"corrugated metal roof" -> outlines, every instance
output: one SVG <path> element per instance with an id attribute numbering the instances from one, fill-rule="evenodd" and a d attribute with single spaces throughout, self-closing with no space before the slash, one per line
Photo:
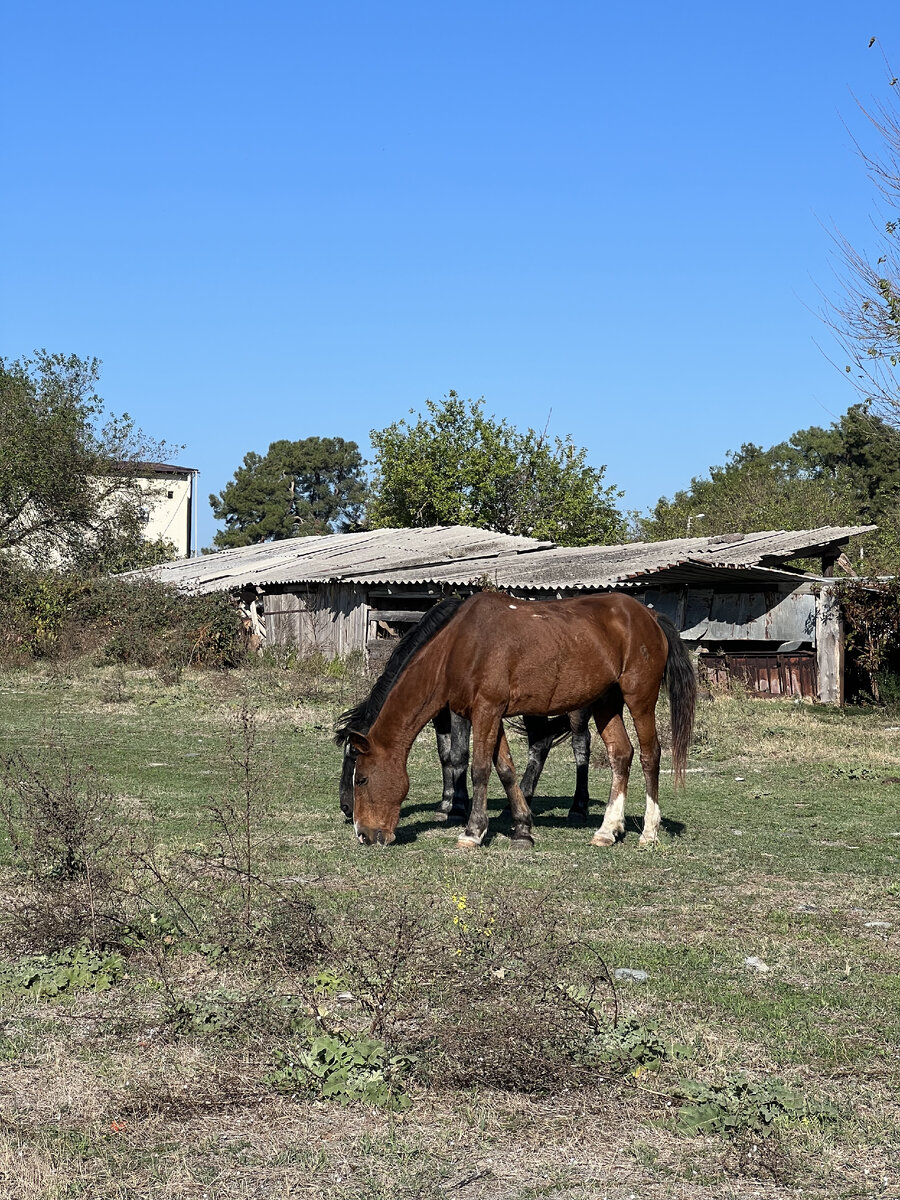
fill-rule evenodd
<path id="1" fill-rule="evenodd" d="M 697 537 L 663 542 L 569 548 L 542 541 L 460 526 L 437 526 L 424 529 L 387 529 L 277 541 L 162 565 L 145 573 L 193 591 L 237 590 L 251 583 L 266 588 L 306 582 L 343 582 L 365 584 L 431 584 L 466 585 L 486 576 L 499 587 L 545 589 L 599 589 L 632 585 L 640 581 L 678 581 L 723 579 L 739 571 L 744 579 L 785 581 L 798 576 L 776 568 L 792 558 L 820 556 L 839 549 L 850 537 L 873 530 L 875 526 L 835 527 L 798 531 L 767 531 L 721 537 Z"/>
<path id="2" fill-rule="evenodd" d="M 209 591 L 240 588 L 250 584 L 267 585 L 376 577 L 393 578 L 397 572 L 416 570 L 425 578 L 460 559 L 470 563 L 493 562 L 501 557 L 551 548 L 554 543 L 462 526 L 438 526 L 413 529 L 381 529 L 359 533 L 316 536 L 283 540 L 224 551 L 187 560 L 181 560 L 131 574 L 150 575 L 188 590 Z"/>

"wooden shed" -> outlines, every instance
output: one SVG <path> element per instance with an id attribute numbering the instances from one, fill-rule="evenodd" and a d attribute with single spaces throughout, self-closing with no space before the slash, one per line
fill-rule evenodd
<path id="1" fill-rule="evenodd" d="M 737 677 L 762 695 L 807 696 L 838 704 L 843 700 L 843 637 L 839 612 L 833 596 L 833 570 L 850 538 L 872 527 L 846 527 L 689 538 L 665 542 L 567 548 L 548 542 L 455 525 L 423 529 L 383 530 L 287 540 L 232 550 L 152 569 L 155 577 L 191 591 L 227 590 L 236 597 L 261 641 L 334 656 L 363 651 L 375 671 L 390 653 L 394 639 L 444 594 L 466 594 L 489 585 L 535 601 L 589 592 L 624 590 L 670 617 L 697 653 L 701 671 L 713 682 Z M 790 565 L 798 560 L 815 560 L 821 571 L 806 573 Z"/>

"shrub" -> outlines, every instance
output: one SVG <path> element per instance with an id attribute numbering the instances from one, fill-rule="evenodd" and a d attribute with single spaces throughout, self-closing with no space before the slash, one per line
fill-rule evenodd
<path id="1" fill-rule="evenodd" d="M 0 656 L 7 663 L 36 658 L 56 658 L 94 652 L 105 662 L 142 667 L 154 667 L 173 672 L 188 666 L 231 667 L 243 662 L 245 651 L 237 610 L 225 592 L 199 596 L 187 595 L 153 580 L 118 577 L 84 577 L 61 571 L 39 571 L 5 560 L 0 563 Z"/>

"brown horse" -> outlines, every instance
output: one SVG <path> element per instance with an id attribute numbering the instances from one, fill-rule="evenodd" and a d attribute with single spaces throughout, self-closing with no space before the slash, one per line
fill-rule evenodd
<path id="1" fill-rule="evenodd" d="M 614 593 L 543 602 L 524 602 L 499 593 L 483 593 L 461 600 L 443 600 L 421 620 L 403 655 L 393 656 L 390 678 L 383 674 L 372 693 L 379 692 L 377 713 L 365 733 L 349 728 L 346 735 L 355 755 L 354 828 L 361 844 L 388 844 L 394 840 L 402 803 L 410 786 L 405 764 L 416 734 L 445 706 L 471 721 L 473 733 L 472 779 L 474 799 L 468 824 L 459 837 L 461 847 L 480 846 L 487 829 L 487 787 L 493 761 L 512 808 L 512 842 L 532 846 L 532 814 L 518 784 L 503 724 L 506 715 L 555 715 L 589 707 L 609 755 L 614 779 L 602 826 L 592 839 L 594 845 L 609 846 L 624 832 L 624 810 L 633 749 L 623 721 L 623 705 L 628 707 L 635 725 L 646 786 L 646 805 L 641 845 L 657 842 L 660 819 L 658 797 L 660 750 L 654 713 L 662 681 L 666 680 L 671 708 L 675 785 L 682 783 L 692 731 L 696 686 L 690 658 L 674 626 L 631 597 Z"/>

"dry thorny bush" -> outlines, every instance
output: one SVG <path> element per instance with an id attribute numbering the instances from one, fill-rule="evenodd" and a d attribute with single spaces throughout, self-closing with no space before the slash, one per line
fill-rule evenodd
<path id="1" fill-rule="evenodd" d="M 318 1016 L 321 1025 L 335 1031 L 350 1030 L 381 1038 L 387 1045 L 417 1057 L 420 1078 L 435 1087 L 485 1086 L 537 1093 L 583 1085 L 593 1078 L 604 1039 L 617 1024 L 615 990 L 606 964 L 586 943 L 561 931 L 561 898 L 556 889 L 500 897 L 489 893 L 428 896 L 425 888 L 413 888 L 398 896 L 367 887 L 324 908 L 307 897 L 283 900 L 271 931 L 282 945 L 283 961 L 303 974 L 312 970 L 341 998 Z"/>

